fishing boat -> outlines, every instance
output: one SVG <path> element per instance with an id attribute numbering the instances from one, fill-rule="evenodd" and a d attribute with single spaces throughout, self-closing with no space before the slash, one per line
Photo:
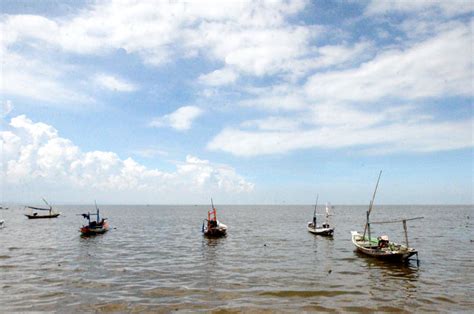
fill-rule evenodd
<path id="1" fill-rule="evenodd" d="M 99 208 L 98 208 L 96 204 L 96 213 L 92 213 L 88 212 L 88 213 L 81 214 L 86 220 L 87 218 L 88 223 L 80 228 L 80 231 L 83 236 L 89 236 L 93 235 L 102 234 L 108 231 L 109 229 L 109 225 L 107 219 L 108 218 L 100 218 Z M 96 216 L 96 220 L 91 220 L 91 216 Z"/>
<path id="2" fill-rule="evenodd" d="M 317 205 L 319 196 L 318 194 L 316 201 L 313 214 L 313 220 L 307 224 L 307 230 L 311 233 L 315 234 L 316 235 L 329 236 L 333 236 L 334 230 L 334 228 L 330 227 L 329 222 L 329 207 L 327 203 L 326 206 L 326 219 L 323 225 L 318 227 L 317 222 L 317 210 Z"/>
<path id="3" fill-rule="evenodd" d="M 208 212 L 208 217 L 203 222 L 202 227 L 202 231 L 205 237 L 219 237 L 226 236 L 227 230 L 227 226 L 224 224 L 218 221 L 216 213 L 216 210 L 213 204 L 213 200 L 211 198 L 211 208 Z"/>
<path id="4" fill-rule="evenodd" d="M 26 216 L 30 219 L 35 219 L 52 218 L 56 218 L 61 214 L 58 212 L 54 211 L 51 205 L 43 198 L 44 203 L 49 207 L 47 208 L 38 207 L 30 206 L 25 206 L 25 208 L 30 209 L 30 213 L 24 215 Z M 41 214 L 42 211 L 47 211 L 49 212 L 45 214 Z"/>
<path id="5" fill-rule="evenodd" d="M 407 221 L 418 219 L 422 219 L 423 217 L 385 221 L 373 222 L 370 221 L 370 214 L 373 208 L 374 201 L 382 171 L 380 171 L 376 186 L 367 212 L 366 213 L 366 222 L 363 234 L 356 231 L 351 231 L 352 241 L 356 248 L 356 250 L 366 255 L 380 259 L 398 261 L 406 261 L 415 254 L 418 261 L 418 252 L 416 249 L 409 246 L 407 227 Z M 377 224 L 398 223 L 401 222 L 403 225 L 406 244 L 400 244 L 390 241 L 388 235 L 382 235 L 376 238 L 372 238 L 371 233 L 371 225 Z"/>

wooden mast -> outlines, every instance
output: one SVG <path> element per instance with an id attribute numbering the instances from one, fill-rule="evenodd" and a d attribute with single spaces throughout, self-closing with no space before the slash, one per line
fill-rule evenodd
<path id="1" fill-rule="evenodd" d="M 407 231 L 406 220 L 403 220 L 403 225 L 405 237 L 407 250 L 409 247 L 409 245 Z"/>
<path id="2" fill-rule="evenodd" d="M 367 212 L 367 219 L 362 239 L 364 240 L 367 229 L 370 228 L 369 217 L 372 209 L 373 208 L 373 204 L 377 190 L 379 183 L 380 178 L 382 173 L 382 170 L 380 170 L 380 171 L 376 185 L 371 202 L 370 203 L 369 208 Z M 370 229 L 369 230 L 369 244 L 370 242 Z"/>
<path id="3" fill-rule="evenodd" d="M 318 202 L 319 194 L 317 194 L 317 198 L 316 199 L 314 211 L 313 215 L 314 229 L 316 229 L 317 223 L 317 219 L 316 215 L 318 214 L 316 214 L 317 206 Z"/>
<path id="4" fill-rule="evenodd" d="M 213 204 L 213 200 L 211 197 L 211 204 L 214 217 L 214 218 L 217 222 L 217 217 L 215 208 Z"/>
<path id="5" fill-rule="evenodd" d="M 42 199 L 44 202 L 49 208 L 49 214 L 51 217 L 52 207 L 43 197 Z"/>

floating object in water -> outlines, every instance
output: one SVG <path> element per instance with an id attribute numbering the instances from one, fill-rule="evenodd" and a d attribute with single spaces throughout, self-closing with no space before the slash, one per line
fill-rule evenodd
<path id="1" fill-rule="evenodd" d="M 203 221 L 202 230 L 203 234 L 208 237 L 218 237 L 225 236 L 227 232 L 227 227 L 226 225 L 221 223 L 217 220 L 216 211 L 215 206 L 214 208 L 212 197 L 211 200 L 211 208 L 208 212 L 208 218 Z"/>
<path id="2" fill-rule="evenodd" d="M 25 208 L 27 208 L 31 210 L 31 214 L 25 214 L 29 219 L 33 219 L 52 218 L 56 218 L 61 214 L 58 212 L 54 211 L 51 205 L 43 198 L 42 200 L 43 200 L 48 207 L 48 208 L 35 207 L 31 206 L 25 206 Z M 36 211 L 48 211 L 48 213 L 46 214 L 41 214 Z"/>
<path id="3" fill-rule="evenodd" d="M 367 219 L 363 234 L 361 234 L 356 231 L 351 231 L 352 237 L 352 241 L 358 251 L 364 254 L 381 259 L 385 259 L 399 261 L 407 261 L 411 256 L 416 255 L 418 261 L 418 252 L 416 249 L 409 247 L 406 221 L 418 219 L 422 219 L 424 217 L 418 217 L 406 219 L 376 222 L 370 222 L 369 218 L 372 210 L 375 197 L 382 171 L 380 171 L 376 186 L 367 213 Z M 404 245 L 390 242 L 387 235 L 383 235 L 376 238 L 371 238 L 371 224 L 377 224 L 394 223 L 397 222 L 403 222 L 406 244 Z"/>
<path id="4" fill-rule="evenodd" d="M 330 227 L 329 222 L 329 204 L 326 204 L 326 218 L 325 222 L 322 226 L 318 226 L 317 223 L 317 215 L 316 210 L 317 212 L 317 205 L 319 196 L 318 194 L 316 201 L 313 216 L 313 220 L 312 222 L 308 222 L 307 226 L 307 230 L 311 233 L 315 234 L 316 235 L 329 236 L 333 236 L 334 230 L 334 228 Z"/>
<path id="5" fill-rule="evenodd" d="M 108 231 L 109 229 L 109 225 L 107 219 L 108 218 L 104 218 L 100 219 L 99 209 L 96 204 L 96 211 L 95 215 L 94 213 L 81 214 L 84 218 L 88 220 L 88 224 L 81 227 L 80 231 L 83 236 L 88 236 L 93 235 L 102 234 Z M 91 216 L 96 216 L 96 220 L 91 220 Z"/>

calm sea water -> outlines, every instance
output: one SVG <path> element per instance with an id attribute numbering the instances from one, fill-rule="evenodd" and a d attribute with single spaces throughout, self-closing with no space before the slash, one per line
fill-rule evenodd
<path id="1" fill-rule="evenodd" d="M 117 311 L 121 312 L 162 311 L 275 311 L 434 311 L 441 312 L 468 311 L 474 309 L 474 206 L 376 206 L 371 217 L 376 220 L 421 216 L 426 218 L 409 222 L 410 245 L 419 249 L 420 264 L 412 262 L 406 266 L 381 262 L 356 253 L 350 239 L 350 231 L 363 229 L 366 206 L 335 206 L 332 222 L 336 227 L 334 239 L 315 236 L 306 231 L 306 224 L 312 217 L 312 206 L 223 206 L 217 206 L 219 219 L 230 227 L 228 237 L 219 239 L 205 239 L 201 233 L 201 223 L 207 212 L 207 206 L 101 206 L 101 213 L 110 220 L 111 230 L 104 235 L 81 239 L 78 230 L 84 220 L 76 214 L 89 209 L 83 206 L 66 206 L 58 207 L 63 214 L 56 220 L 28 220 L 19 207 L 0 212 L 0 219 L 6 219 L 6 227 L 0 230 L 0 312 L 23 311 Z M 404 241 L 402 224 L 374 226 L 375 231 L 389 234 L 392 240 Z"/>

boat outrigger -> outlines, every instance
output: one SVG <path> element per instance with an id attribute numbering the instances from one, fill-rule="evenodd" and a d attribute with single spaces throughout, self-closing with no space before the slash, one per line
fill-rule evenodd
<path id="1" fill-rule="evenodd" d="M 352 237 L 352 241 L 358 251 L 364 254 L 381 259 L 397 261 L 406 261 L 415 254 L 418 261 L 418 252 L 416 249 L 409 247 L 407 228 L 406 222 L 410 220 L 422 219 L 423 217 L 385 221 L 375 222 L 370 222 L 369 218 L 372 210 L 375 197 L 382 171 L 380 171 L 374 193 L 367 212 L 367 219 L 363 234 L 356 231 L 351 231 Z M 387 235 L 382 235 L 376 238 L 371 238 L 371 225 L 376 224 L 396 223 L 402 221 L 405 235 L 405 245 L 392 242 L 390 242 Z"/>
<path id="2" fill-rule="evenodd" d="M 334 228 L 330 227 L 329 222 L 329 215 L 330 217 L 328 204 L 326 204 L 326 219 L 323 225 L 318 227 L 317 222 L 317 215 L 316 210 L 317 212 L 317 205 L 319 196 L 318 194 L 316 201 L 315 208 L 314 206 L 313 220 L 312 222 L 308 222 L 307 227 L 308 231 L 316 235 L 329 236 L 333 236 L 334 230 Z"/>
<path id="3" fill-rule="evenodd" d="M 51 205 L 43 198 L 44 203 L 49 207 L 47 208 L 36 207 L 30 206 L 25 206 L 25 208 L 27 208 L 31 210 L 31 214 L 24 214 L 30 219 L 53 218 L 57 218 L 60 214 L 59 212 L 54 211 Z M 35 211 L 48 211 L 48 213 L 46 214 L 40 214 Z"/>
<path id="4" fill-rule="evenodd" d="M 106 217 L 101 219 L 100 220 L 99 209 L 96 204 L 96 213 L 92 213 L 88 212 L 88 213 L 81 214 L 84 218 L 88 220 L 88 224 L 81 227 L 80 231 L 83 236 L 88 236 L 93 235 L 102 234 L 108 231 L 109 229 L 109 225 Z M 91 220 L 91 216 L 96 216 L 96 220 Z"/>
<path id="5" fill-rule="evenodd" d="M 208 218 L 203 221 L 202 230 L 203 234 L 208 237 L 218 237 L 225 236 L 227 232 L 227 227 L 226 225 L 221 223 L 217 220 L 216 211 L 215 206 L 214 208 L 212 197 L 211 199 L 211 207 L 212 207 L 208 212 Z"/>

